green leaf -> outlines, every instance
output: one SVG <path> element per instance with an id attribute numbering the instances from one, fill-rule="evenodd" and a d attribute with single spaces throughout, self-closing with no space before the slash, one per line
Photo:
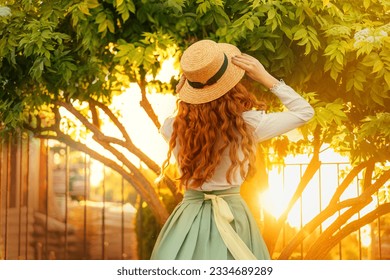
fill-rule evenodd
<path id="1" fill-rule="evenodd" d="M 338 52 L 337 53 L 335 57 L 337 62 L 341 65 L 342 65 L 344 60 L 344 55 L 343 57 L 342 53 Z"/>
<path id="2" fill-rule="evenodd" d="M 211 6 L 210 7 L 210 2 L 206 1 L 208 2 L 204 2 L 199 5 L 196 10 L 196 13 L 200 15 L 204 15 L 205 14 L 210 10 Z"/>
<path id="3" fill-rule="evenodd" d="M 12 15 L 11 10 L 9 7 L 4 6 L 0 6 L 0 17 L 7 17 Z"/>
<path id="4" fill-rule="evenodd" d="M 375 61 L 375 64 L 374 62 L 372 73 L 375 73 L 380 71 L 383 70 L 384 66 L 383 62 L 382 61 L 378 59 L 379 60 Z"/>
<path id="5" fill-rule="evenodd" d="M 306 14 L 311 18 L 315 17 L 315 13 L 313 11 L 310 7 L 305 5 L 304 7 L 303 7 Z"/>
<path id="6" fill-rule="evenodd" d="M 375 95 L 375 91 L 374 93 L 372 90 L 370 95 L 373 101 L 382 106 L 385 107 L 384 101 L 383 98 L 376 94 Z"/>
<path id="7" fill-rule="evenodd" d="M 386 83 L 389 89 L 390 87 L 390 71 L 386 71 L 384 75 L 384 78 Z"/>
<path id="8" fill-rule="evenodd" d="M 307 30 L 305 28 L 301 28 L 296 32 L 295 33 L 293 37 L 293 40 L 299 40 L 305 37 L 307 37 Z"/>
<path id="9" fill-rule="evenodd" d="M 364 0 L 363 3 L 365 9 L 367 10 L 369 7 L 371 3 L 371 0 Z"/>
<path id="10" fill-rule="evenodd" d="M 252 4 L 252 9 L 254 10 L 259 7 L 261 6 L 260 1 L 261 0 L 254 0 Z"/>
<path id="11" fill-rule="evenodd" d="M 100 7 L 100 2 L 99 4 L 98 0 L 87 0 L 87 7 L 93 9 L 98 7 L 99 5 Z"/>
<path id="12" fill-rule="evenodd" d="M 327 109 L 335 116 L 339 117 L 343 119 L 346 119 L 347 117 L 346 113 L 344 111 L 344 106 L 343 104 L 333 103 L 329 103 L 326 105 L 326 109 Z"/>
<path id="13" fill-rule="evenodd" d="M 184 5 L 184 0 L 168 0 L 167 3 L 168 6 L 173 8 L 180 12 L 181 13 L 182 13 Z"/>
<path id="14" fill-rule="evenodd" d="M 134 14 L 136 9 L 134 2 L 132 0 L 128 0 L 127 2 L 127 6 L 128 10 Z"/>
<path id="15" fill-rule="evenodd" d="M 363 85 L 364 84 L 360 81 L 356 80 L 354 80 L 354 88 L 359 91 L 363 91 L 364 90 Z"/>
<path id="16" fill-rule="evenodd" d="M 103 12 L 99 12 L 95 19 L 96 24 L 97 23 L 103 23 L 106 19 L 107 17 L 105 13 Z"/>
<path id="17" fill-rule="evenodd" d="M 107 26 L 107 22 L 108 22 L 106 19 L 105 21 L 99 24 L 98 28 L 98 32 L 101 33 L 106 32 Z"/>
<path id="18" fill-rule="evenodd" d="M 301 46 L 305 46 L 306 44 L 306 46 L 310 44 L 307 43 L 309 42 L 309 38 L 307 37 L 304 38 L 297 43 L 297 44 Z"/>
<path id="19" fill-rule="evenodd" d="M 254 24 L 252 20 L 250 19 L 249 19 L 245 21 L 245 25 L 249 30 L 253 31 L 254 27 Z"/>
<path id="20" fill-rule="evenodd" d="M 272 43 L 268 40 L 264 40 L 264 44 L 267 49 L 273 52 L 275 52 L 275 49 Z"/>
<path id="21" fill-rule="evenodd" d="M 292 40 L 293 38 L 292 32 L 291 28 L 287 27 L 282 25 L 280 28 L 284 33 L 288 39 Z"/>
<path id="22" fill-rule="evenodd" d="M 108 19 L 106 20 L 108 29 L 111 33 L 115 33 L 115 30 L 114 23 L 112 22 L 113 21 Z"/>
<path id="23" fill-rule="evenodd" d="M 85 2 L 81 3 L 78 6 L 79 9 L 83 14 L 88 15 L 90 16 L 91 14 L 90 15 L 88 4 Z"/>
<path id="24" fill-rule="evenodd" d="M 233 22 L 232 26 L 230 27 L 234 28 L 241 27 L 244 22 L 251 16 L 248 14 L 244 14 L 244 15 L 240 17 L 240 18 Z"/>
<path id="25" fill-rule="evenodd" d="M 213 13 L 214 19 L 218 26 L 221 27 L 228 25 L 230 21 L 229 18 L 221 7 L 216 7 L 215 9 L 214 7 Z"/>
<path id="26" fill-rule="evenodd" d="M 135 66 L 137 66 L 137 67 L 141 65 L 144 59 L 144 48 L 142 47 L 136 47 L 138 48 L 134 48 L 130 53 L 129 51 L 128 58 L 129 62 Z"/>
<path id="27" fill-rule="evenodd" d="M 314 119 L 318 122 L 320 126 L 325 127 L 327 127 L 328 118 L 327 117 L 323 112 L 323 108 L 319 108 L 315 110 L 315 115 Z"/>
<path id="28" fill-rule="evenodd" d="M 276 10 L 274 9 L 270 9 L 268 12 L 268 18 L 267 16 L 268 20 L 273 20 L 271 19 L 275 18 L 276 14 Z"/>

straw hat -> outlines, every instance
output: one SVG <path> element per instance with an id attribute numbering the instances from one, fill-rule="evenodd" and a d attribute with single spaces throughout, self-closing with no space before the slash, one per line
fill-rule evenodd
<path id="1" fill-rule="evenodd" d="M 180 63 L 183 74 L 178 86 L 177 91 L 181 100 L 188 103 L 195 104 L 207 103 L 220 97 L 226 93 L 236 85 L 242 78 L 245 72 L 244 70 L 238 67 L 230 61 L 233 56 L 241 54 L 240 50 L 233 45 L 225 43 L 219 43 L 209 40 L 201 40 L 191 45 L 183 54 Z"/>

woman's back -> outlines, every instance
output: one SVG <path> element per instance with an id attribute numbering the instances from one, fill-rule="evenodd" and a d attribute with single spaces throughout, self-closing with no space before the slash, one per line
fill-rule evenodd
<path id="1" fill-rule="evenodd" d="M 163 165 L 163 169 L 169 164 L 171 155 L 175 156 L 181 174 L 179 180 L 185 191 L 183 200 L 174 210 L 158 236 L 151 259 L 270 259 L 269 253 L 255 221 L 240 193 L 240 186 L 255 162 L 255 148 L 257 143 L 288 131 L 301 125 L 309 120 L 313 114 L 311 106 L 290 87 L 272 77 L 256 59 L 242 53 L 233 45 L 216 43 L 209 40 L 202 40 L 192 45 L 184 52 L 181 62 L 183 74 L 177 88 L 179 98 L 177 115 L 165 121 L 161 129 L 161 133 L 169 143 L 168 159 Z M 266 114 L 254 97 L 239 83 L 245 72 L 250 77 L 268 87 L 282 102 L 288 108 L 287 112 Z"/>

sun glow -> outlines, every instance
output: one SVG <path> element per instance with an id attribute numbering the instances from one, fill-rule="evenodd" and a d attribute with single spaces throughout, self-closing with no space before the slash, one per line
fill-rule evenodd
<path id="1" fill-rule="evenodd" d="M 121 111 L 121 120 L 135 145 L 139 148 L 154 161 L 160 165 L 165 158 L 168 149 L 167 145 L 156 127 L 143 109 L 139 104 L 141 100 L 141 94 L 137 85 L 132 84 L 130 88 L 121 95 L 117 96 L 113 99 L 113 103 L 117 109 Z M 165 95 L 157 93 L 146 94 L 155 112 L 158 117 L 159 122 L 162 124 L 164 120 L 174 112 L 176 99 L 173 95 Z"/>
<path id="2" fill-rule="evenodd" d="M 159 133 L 158 129 L 140 105 L 142 96 L 139 86 L 135 83 L 131 83 L 129 88 L 125 89 L 121 94 L 113 96 L 112 101 L 109 107 L 116 114 L 128 133 L 133 144 L 152 160 L 160 166 L 166 158 L 168 147 L 165 141 Z M 93 133 L 87 132 L 84 125 L 70 112 L 61 106 L 60 113 L 62 117 L 60 127 L 61 131 L 72 136 L 75 140 L 87 145 L 92 150 L 96 151 L 110 159 L 117 161 L 115 157 L 97 142 L 93 138 Z M 176 97 L 171 94 L 164 94 L 153 92 L 147 94 L 147 98 L 159 120 L 160 124 L 169 116 L 174 113 L 176 105 Z M 99 115 L 100 125 L 100 130 L 107 136 L 123 139 L 123 135 L 106 114 L 101 111 Z M 99 187 L 104 178 L 103 173 L 104 165 L 99 162 L 93 160 L 91 163 L 91 187 Z M 164 61 L 162 69 L 156 78 L 162 81 L 168 82 L 172 76 L 178 75 L 178 71 L 174 69 L 174 58 Z M 115 145 L 115 148 L 122 153 L 136 166 L 141 166 L 142 162 L 138 158 L 122 147 Z M 82 110 L 88 107 L 88 103 L 75 101 L 72 105 L 78 110 Z M 86 117 L 91 119 L 91 114 Z"/>
<path id="3" fill-rule="evenodd" d="M 293 206 L 289 212 L 287 222 L 291 227 L 299 229 L 309 222 L 327 207 L 340 182 L 341 184 L 340 174 L 351 169 L 348 159 L 343 157 L 329 149 L 319 157 L 322 163 L 320 169 L 309 183 L 302 195 Z M 286 209 L 299 183 L 301 177 L 310 159 L 308 156 L 302 155 L 297 157 L 286 157 L 286 164 L 284 167 L 276 166 L 269 171 L 269 188 L 259 197 L 259 202 L 264 208 L 268 212 L 278 220 Z M 340 200 L 355 198 L 359 195 L 360 189 L 360 185 L 359 178 L 355 178 L 340 198 Z M 360 229 L 359 234 L 360 243 L 364 247 L 369 247 L 372 241 L 370 225 L 366 225 Z M 377 202 L 374 196 L 373 201 L 361 210 L 360 213 L 351 217 L 348 223 L 357 219 L 376 208 Z M 325 230 L 335 219 L 346 210 L 342 210 L 327 218 L 321 225 L 321 230 Z"/>
<path id="4" fill-rule="evenodd" d="M 121 114 L 120 120 L 125 127 L 135 145 L 139 148 L 154 161 L 159 165 L 165 160 L 168 149 L 167 145 L 154 124 L 140 104 L 142 96 L 139 86 L 135 83 L 131 83 L 129 87 L 120 95 L 114 96 L 112 102 L 111 106 Z M 173 115 L 176 105 L 176 97 L 171 94 L 162 94 L 154 91 L 147 94 L 147 98 L 151 105 L 161 125 L 168 116 Z M 178 76 L 178 70 L 174 68 L 175 58 L 171 58 L 164 61 L 161 69 L 155 78 L 162 82 L 169 82 L 172 76 Z M 115 131 L 116 127 L 111 122 L 106 122 L 106 127 L 102 128 L 106 131 Z M 127 155 L 133 163 L 137 165 L 140 164 L 139 159 L 129 154 Z M 149 75 L 148 80 L 153 78 Z"/>

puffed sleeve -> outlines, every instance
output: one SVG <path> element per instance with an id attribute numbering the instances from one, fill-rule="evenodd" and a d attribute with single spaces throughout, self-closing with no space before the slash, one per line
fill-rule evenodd
<path id="1" fill-rule="evenodd" d="M 308 122 L 314 116 L 314 110 L 310 104 L 290 87 L 281 81 L 272 88 L 271 92 L 275 94 L 286 107 L 288 110 L 283 112 L 271 113 L 267 114 L 262 111 L 252 111 L 244 112 L 243 117 L 246 122 L 255 128 L 255 139 L 260 142 L 285 133 L 298 127 Z"/>

